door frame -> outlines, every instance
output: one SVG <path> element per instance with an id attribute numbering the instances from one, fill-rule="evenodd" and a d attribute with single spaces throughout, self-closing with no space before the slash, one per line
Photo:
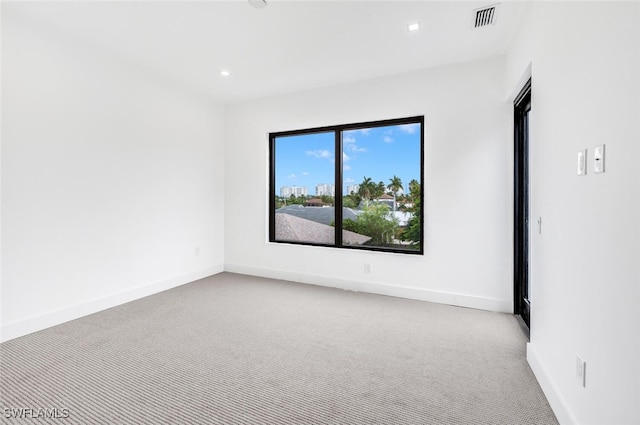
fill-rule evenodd
<path id="1" fill-rule="evenodd" d="M 530 329 L 531 301 L 526 297 L 529 292 L 529 227 L 529 131 L 528 114 L 531 109 L 531 79 L 529 79 L 514 100 L 514 238 L 513 242 L 514 252 L 514 314 L 521 316 L 526 326 Z"/>

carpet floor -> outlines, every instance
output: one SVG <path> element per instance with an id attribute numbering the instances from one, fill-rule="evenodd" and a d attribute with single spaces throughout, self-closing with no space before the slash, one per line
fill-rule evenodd
<path id="1" fill-rule="evenodd" d="M 226 273 L 207 278 L 0 344 L 0 423 L 100 424 L 303 424 L 549 425 L 558 423 L 525 358 L 526 338 L 513 315 L 483 311 Z"/>

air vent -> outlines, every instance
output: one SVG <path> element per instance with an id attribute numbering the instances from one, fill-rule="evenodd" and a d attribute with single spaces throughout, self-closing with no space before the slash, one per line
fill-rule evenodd
<path id="1" fill-rule="evenodd" d="M 494 25 L 496 16 L 497 8 L 497 4 L 474 10 L 474 23 L 473 28 L 479 28 Z"/>

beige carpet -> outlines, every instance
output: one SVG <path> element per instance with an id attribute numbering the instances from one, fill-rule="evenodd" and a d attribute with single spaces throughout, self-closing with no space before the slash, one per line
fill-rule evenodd
<path id="1" fill-rule="evenodd" d="M 525 359 L 525 338 L 514 316 L 225 273 L 0 344 L 1 423 L 120 424 L 407 424 L 493 425 L 558 424 Z M 13 419 L 21 409 L 33 409 L 22 414 L 67 416 L 59 419 Z"/>

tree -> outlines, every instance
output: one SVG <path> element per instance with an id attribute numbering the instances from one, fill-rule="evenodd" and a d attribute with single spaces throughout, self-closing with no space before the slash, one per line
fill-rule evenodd
<path id="1" fill-rule="evenodd" d="M 347 230 L 353 232 L 358 233 L 362 235 L 366 235 L 366 229 L 365 229 L 359 224 L 357 220 L 355 221 L 351 219 L 344 219 L 343 222 L 343 230 Z M 332 226 L 334 225 L 332 221 Z"/>
<path id="2" fill-rule="evenodd" d="M 320 198 L 325 205 L 329 205 L 333 206 L 334 204 L 334 197 L 327 195 L 321 195 Z"/>
<path id="3" fill-rule="evenodd" d="M 278 209 L 286 205 L 286 199 L 282 197 L 276 195 L 275 198 L 275 208 Z"/>
<path id="4" fill-rule="evenodd" d="M 351 196 L 344 196 L 343 199 L 343 204 L 342 204 L 344 208 L 353 208 L 357 207 L 358 203 L 357 204 Z"/>
<path id="5" fill-rule="evenodd" d="M 343 197 L 343 206 L 349 208 L 357 208 L 361 201 L 362 201 L 362 197 L 356 193 L 352 192 L 351 193 Z"/>
<path id="6" fill-rule="evenodd" d="M 380 203 L 366 203 L 361 214 L 358 215 L 356 223 L 358 232 L 372 238 L 367 244 L 374 246 L 384 246 L 392 244 L 396 229 L 398 226 L 398 222 L 395 216 L 389 214 L 390 210 L 387 205 Z"/>
<path id="7" fill-rule="evenodd" d="M 375 199 L 379 199 L 383 194 L 384 196 L 386 187 L 383 181 L 380 181 L 376 186 L 375 184 L 375 188 L 372 193 L 372 198 Z"/>
<path id="8" fill-rule="evenodd" d="M 393 194 L 394 198 L 394 209 L 396 208 L 397 202 L 397 193 L 401 190 L 403 190 L 403 187 L 401 179 L 394 174 L 393 178 L 390 179 L 390 183 L 386 187 L 391 190 Z"/>
<path id="9" fill-rule="evenodd" d="M 307 196 L 301 195 L 297 198 L 293 193 L 287 200 L 287 204 L 289 205 L 293 205 L 297 204 L 301 205 L 305 205 L 307 200 Z"/>
<path id="10" fill-rule="evenodd" d="M 413 196 L 415 195 L 419 197 L 420 191 L 420 185 L 418 181 L 414 179 L 412 179 L 409 183 L 409 191 L 411 196 Z"/>
<path id="11" fill-rule="evenodd" d="M 406 193 L 402 196 L 398 198 L 402 200 L 401 210 L 405 211 L 412 212 L 415 205 L 418 200 L 419 202 L 421 191 L 421 187 L 417 180 L 413 179 L 408 184 L 409 189 L 408 193 Z"/>
<path id="12" fill-rule="evenodd" d="M 403 233 L 400 235 L 400 239 L 404 241 L 410 242 L 412 247 L 419 249 L 422 242 L 421 239 L 421 196 L 420 198 L 421 190 L 421 185 L 416 180 L 412 180 L 409 184 L 409 196 L 411 205 L 405 209 L 412 214 Z"/>
<path id="13" fill-rule="evenodd" d="M 362 182 L 359 186 L 358 194 L 366 201 L 370 200 L 376 188 L 375 184 L 370 177 L 364 177 Z"/>

